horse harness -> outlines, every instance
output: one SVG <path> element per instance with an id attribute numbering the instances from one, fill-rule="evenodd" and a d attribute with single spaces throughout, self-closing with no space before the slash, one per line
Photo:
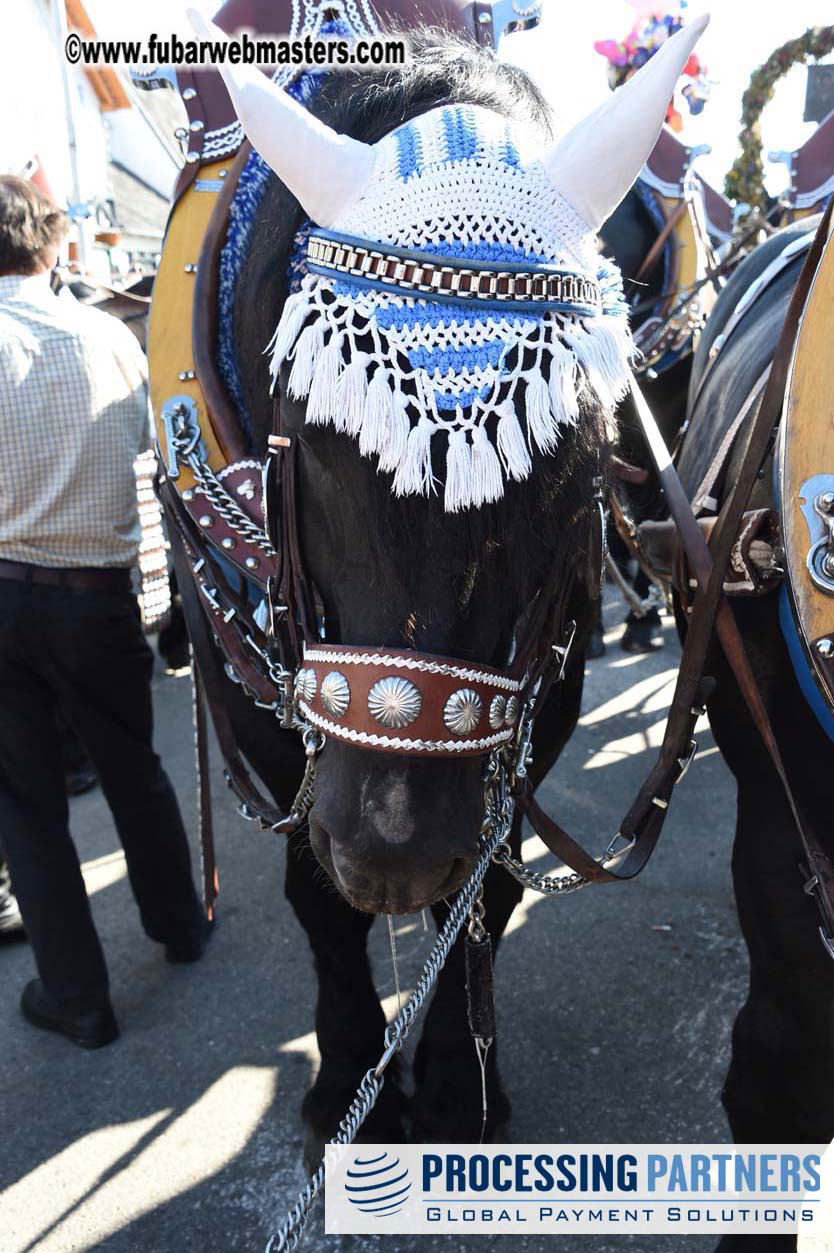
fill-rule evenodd
<path id="1" fill-rule="evenodd" d="M 782 776 L 781 761 L 722 586 L 750 489 L 778 409 L 798 311 L 793 306 L 761 405 L 750 433 L 743 469 L 706 545 L 636 382 L 632 386 L 637 410 L 689 562 L 698 581 L 679 675 L 658 760 L 601 859 L 594 858 L 538 805 L 528 774 L 534 718 L 564 673 L 576 625 L 565 620 L 571 583 L 557 578 L 541 588 L 518 631 L 513 661 L 504 669 L 404 649 L 347 646 L 321 638 L 315 590 L 305 568 L 299 536 L 298 447 L 282 428 L 278 405 L 263 464 L 243 449 L 235 415 L 213 363 L 219 254 L 235 186 L 251 150 L 245 142 L 233 161 L 227 156 L 189 174 L 172 216 L 159 273 L 148 345 L 157 370 L 151 381 L 164 471 L 159 478 L 183 605 L 199 674 L 198 699 L 204 689 L 225 763 L 226 779 L 240 800 L 240 812 L 266 829 L 288 834 L 303 826 L 314 799 L 316 759 L 328 737 L 371 750 L 413 756 L 484 757 L 485 814 L 504 812 L 514 801 L 550 850 L 564 863 L 561 875 L 532 874 L 511 856 L 506 839 L 498 844 L 493 857 L 525 884 L 549 894 L 633 877 L 645 866 L 657 842 L 675 785 L 685 774 L 695 755 L 694 727 L 713 685 L 703 672 L 714 626 Z M 284 729 L 302 734 L 307 768 L 288 815 L 260 793 L 240 756 L 227 710 L 224 678 L 239 682 L 256 704 L 273 712 Z M 451 298 L 495 292 L 499 280 L 515 280 L 507 299 L 536 291 L 537 275 L 468 274 L 399 253 L 381 281 L 415 276 L 436 292 L 448 283 Z M 823 853 L 802 832 L 809 872 L 828 936 L 834 936 L 834 873 Z M 202 809 L 205 903 L 210 912 L 217 889 L 206 788 Z M 594 299 L 566 278 L 557 291 L 544 284 L 540 298 Z M 798 290 L 807 290 L 821 244 L 811 248 Z M 596 504 L 601 552 L 604 517 L 600 482 Z M 190 345 L 184 347 L 181 327 L 194 325 Z M 194 233 L 202 235 L 202 246 L 195 262 Z M 189 107 L 200 103 L 196 87 Z"/>
<path id="2" fill-rule="evenodd" d="M 246 144 L 232 167 L 216 172 L 222 190 L 207 229 L 198 267 L 184 266 L 185 274 L 197 273 L 194 295 L 194 366 L 177 374 L 182 390 L 156 404 L 164 469 L 159 488 L 169 517 L 173 553 L 188 627 L 226 766 L 227 779 L 241 801 L 241 812 L 267 828 L 288 834 L 302 824 L 312 803 L 316 757 L 327 736 L 362 747 L 408 755 L 491 757 L 487 780 L 504 770 L 520 806 L 552 850 L 564 858 L 574 875 L 553 880 L 547 891 L 634 876 L 648 859 L 661 829 L 671 791 L 695 755 L 692 731 L 708 689 L 697 682 L 680 695 L 661 762 L 612 843 L 603 867 L 539 809 L 527 774 L 534 716 L 564 672 L 576 625 L 564 619 L 571 584 L 559 579 L 541 590 L 520 631 L 512 664 L 504 670 L 408 650 L 348 647 L 320 639 L 314 590 L 304 568 L 298 531 L 297 447 L 282 431 L 278 406 L 265 464 L 244 456 L 215 471 L 208 446 L 230 429 L 229 417 L 214 406 L 221 393 L 205 345 L 211 329 L 202 323 L 213 296 L 211 274 L 236 176 L 246 161 Z M 223 674 L 213 657 L 212 642 L 220 645 L 226 677 L 241 684 L 258 705 L 274 711 L 284 728 L 303 732 L 308 770 L 290 813 L 284 816 L 257 790 L 238 752 L 224 702 Z M 217 880 L 209 854 L 204 871 L 206 896 L 213 900 Z M 253 610 L 250 585 L 264 589 L 265 599 Z M 167 281 L 163 256 L 158 294 Z M 185 196 L 200 196 L 198 179 Z M 589 293 L 577 290 L 574 298 L 581 302 Z M 152 346 L 157 322 L 151 317 Z"/>
<path id="3" fill-rule="evenodd" d="M 632 315 L 636 316 L 635 343 L 641 354 L 639 373 L 653 379 L 694 351 L 719 289 L 716 281 L 719 268 L 707 227 L 705 212 L 706 186 L 692 170 L 692 160 L 699 154 L 681 143 L 665 126 L 634 190 L 659 232 L 634 276 L 635 283 L 641 283 L 662 264 L 661 290 L 657 295 L 632 305 Z"/>
<path id="4" fill-rule="evenodd" d="M 757 596 L 771 592 L 784 573 L 777 512 L 770 509 L 753 509 L 744 511 L 725 576 L 724 591 L 731 596 Z M 674 586 L 686 603 L 696 582 L 681 546 L 678 528 L 673 518 L 634 524 L 621 500 L 612 492 L 612 516 L 618 531 L 632 556 L 643 566 L 650 578 Z M 706 383 L 717 361 L 750 312 L 782 274 L 810 249 L 816 232 L 810 231 L 790 241 L 745 289 L 720 333 L 713 340 L 685 421 L 677 435 L 675 447 L 678 451 L 702 404 Z M 721 488 L 741 431 L 761 400 L 770 371 L 769 363 L 756 380 L 721 438 L 692 495 L 691 508 L 707 540 L 715 525 Z"/>

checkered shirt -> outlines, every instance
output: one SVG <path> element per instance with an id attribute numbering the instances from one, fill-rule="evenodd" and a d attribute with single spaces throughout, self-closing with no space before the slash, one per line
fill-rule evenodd
<path id="1" fill-rule="evenodd" d="M 0 277 L 0 559 L 57 567 L 126 567 L 135 563 L 141 538 L 133 462 L 150 444 L 150 428 L 146 360 L 132 332 L 116 318 L 75 301 L 69 294 L 54 296 L 45 275 Z"/>

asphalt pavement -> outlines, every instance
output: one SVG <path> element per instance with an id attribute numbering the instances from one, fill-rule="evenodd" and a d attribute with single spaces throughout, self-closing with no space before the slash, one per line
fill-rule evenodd
<path id="1" fill-rule="evenodd" d="M 3 996 L 0 1006 L 0 1250 L 4 1253 L 188 1253 L 259 1253 L 303 1183 L 299 1104 L 317 1066 L 313 1021 L 314 978 L 307 941 L 282 895 L 284 845 L 239 819 L 218 768 L 213 779 L 221 886 L 218 929 L 202 963 L 172 968 L 141 930 L 109 812 L 99 791 L 72 801 L 72 824 L 111 972 L 112 996 L 123 1034 L 114 1046 L 90 1054 L 32 1028 L 18 1014 L 19 991 L 34 969 L 27 945 L 0 948 Z M 729 864 L 735 805 L 733 782 L 704 722 L 696 762 L 676 794 L 660 847 L 645 874 L 633 884 L 591 888 L 557 901 L 527 894 L 511 922 L 497 968 L 496 988 L 502 1070 L 514 1106 L 507 1138 L 519 1142 L 711 1142 L 730 1138 L 718 1095 L 728 1061 L 731 1021 L 744 996 L 747 965 L 732 898 Z M 621 603 L 606 605 L 608 654 L 589 664 L 581 726 L 545 786 L 545 799 L 564 825 L 602 852 L 655 757 L 680 655 L 671 619 L 664 620 L 665 649 L 651 656 L 629 656 L 619 648 Z M 304 1247 L 325 1253 L 362 1248 L 390 1253 L 557 1249 L 585 1253 L 707 1253 L 716 1243 L 709 1237 L 588 1236 L 508 1238 L 492 1237 L 326 1237 L 319 1213 Z M 159 663 L 154 683 L 158 743 L 193 831 L 195 798 L 189 679 L 167 677 Z M 402 984 L 412 987 L 433 939 L 419 916 L 396 920 Z M 370 937 L 378 993 L 393 1006 L 394 983 L 385 922 L 379 920 Z M 531 864 L 546 870 L 550 856 L 531 836 L 524 851 Z"/>

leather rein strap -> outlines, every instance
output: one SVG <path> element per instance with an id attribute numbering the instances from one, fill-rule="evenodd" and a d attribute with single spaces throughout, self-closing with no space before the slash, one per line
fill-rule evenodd
<path id="1" fill-rule="evenodd" d="M 696 722 L 714 682 L 703 675 L 714 628 L 784 788 L 809 868 L 806 890 L 815 897 L 830 936 L 834 934 L 834 866 L 810 830 L 803 824 L 766 708 L 754 676 L 734 617 L 723 591 L 724 576 L 753 485 L 770 448 L 781 413 L 788 370 L 801 314 L 826 240 L 832 214 L 830 202 L 799 276 L 779 339 L 761 405 L 748 431 L 741 468 L 731 492 L 723 505 L 708 547 L 650 410 L 633 379 L 632 390 L 639 419 L 674 521 L 698 586 L 686 636 L 677 683 L 658 761 L 624 820 L 619 833 L 629 843 L 619 854 L 620 866 L 604 868 L 541 809 L 527 780 L 519 801 L 539 837 L 569 867 L 593 882 L 608 882 L 633 877 L 643 868 L 655 847 L 673 789 L 689 765 L 690 754 L 686 749 Z"/>
<path id="2" fill-rule="evenodd" d="M 641 282 L 651 270 L 660 256 L 670 237 L 689 208 L 688 200 L 684 197 L 671 215 L 667 217 L 658 235 L 643 260 L 634 278 L 635 282 Z"/>
<path id="3" fill-rule="evenodd" d="M 173 561 L 189 636 L 203 691 L 210 709 L 217 739 L 223 756 L 227 781 L 249 813 L 258 815 L 265 826 L 273 827 L 286 819 L 272 801 L 260 793 L 241 757 L 227 707 L 227 680 L 217 651 L 214 646 L 211 628 L 198 591 L 193 570 L 198 561 L 194 540 L 189 534 L 187 516 L 170 481 L 165 481 L 160 490 L 169 523 L 169 536 Z M 213 842 L 210 850 L 203 845 L 205 884 L 210 889 L 208 863 L 213 854 Z"/>

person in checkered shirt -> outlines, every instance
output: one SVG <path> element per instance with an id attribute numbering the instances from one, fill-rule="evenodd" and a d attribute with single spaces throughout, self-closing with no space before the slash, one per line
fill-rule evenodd
<path id="1" fill-rule="evenodd" d="M 92 757 L 124 848 L 129 878 L 147 936 L 163 945 L 169 962 L 194 961 L 201 955 L 209 932 L 193 883 L 188 842 L 173 789 L 152 746 L 151 677 L 154 657 L 143 633 L 131 576 L 140 537 L 133 462 L 150 441 L 146 361 L 132 333 L 117 318 L 52 293 L 50 279 L 67 226 L 66 216 L 30 182 L 0 176 L 0 836 L 39 975 L 23 988 L 21 1010 L 32 1025 L 58 1032 L 84 1047 L 100 1047 L 118 1036 L 103 952 L 93 923 L 78 858 L 70 833 L 56 709 L 63 708 Z"/>

